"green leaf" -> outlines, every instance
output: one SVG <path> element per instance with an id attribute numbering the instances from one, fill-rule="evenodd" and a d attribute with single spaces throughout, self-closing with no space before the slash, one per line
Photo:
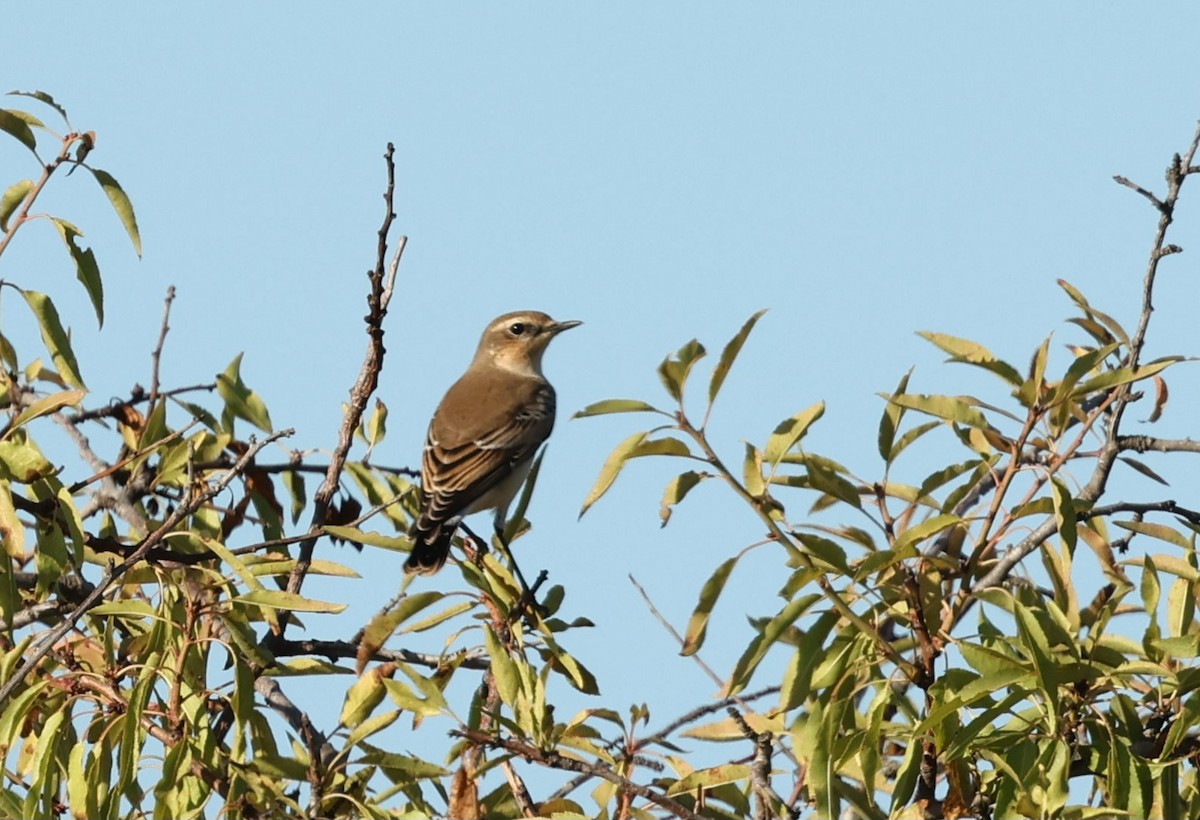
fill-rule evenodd
<path id="1" fill-rule="evenodd" d="M 839 474 L 833 463 L 823 458 L 812 455 L 805 455 L 804 462 L 809 482 L 811 488 L 850 505 L 861 510 L 861 501 L 858 490 L 855 485 Z"/>
<path id="2" fill-rule="evenodd" d="M 139 258 L 143 255 L 140 235 L 132 203 L 116 179 L 110 174 L 100 169 L 84 166 L 89 168 L 107 196 L 130 239 Z"/>
<path id="3" fill-rule="evenodd" d="M 1088 319 L 1096 319 L 1103 323 L 1114 336 L 1125 345 L 1129 345 L 1129 338 L 1122 326 L 1109 316 L 1091 307 L 1084 295 L 1064 279 L 1058 279 L 1057 282 L 1083 311 Z"/>
<path id="4" fill-rule="evenodd" d="M 225 371 L 216 377 L 217 391 L 235 417 L 241 418 L 267 433 L 273 432 L 268 410 L 259 396 L 243 383 L 240 373 L 240 366 L 243 354 L 239 353 L 232 361 Z"/>
<path id="5" fill-rule="evenodd" d="M 644 401 L 629 399 L 609 399 L 593 403 L 578 411 L 573 415 L 572 419 L 609 414 L 647 412 L 651 412 L 669 415 Z"/>
<path id="6" fill-rule="evenodd" d="M 751 767 L 745 764 L 727 763 L 704 769 L 695 770 L 672 784 L 666 793 L 670 797 L 700 789 L 707 789 L 729 783 L 748 781 L 751 773 Z"/>
<path id="7" fill-rule="evenodd" d="M 1021 375 L 1013 366 L 997 358 L 984 346 L 972 341 L 945 334 L 924 331 L 916 333 L 951 355 L 950 361 L 965 363 L 981 367 L 998 375 L 1011 385 L 1019 387 L 1023 382 Z"/>
<path id="8" fill-rule="evenodd" d="M 646 440 L 648 433 L 642 432 L 633 434 L 624 440 L 610 453 L 601 469 L 599 476 L 585 499 L 579 514 L 580 518 L 607 492 L 620 473 L 628 459 L 632 457 L 637 448 Z"/>
<path id="9" fill-rule="evenodd" d="M 71 347 L 69 336 L 63 327 L 53 303 L 47 295 L 34 291 L 22 291 L 25 299 L 38 322 L 43 341 L 60 376 L 67 385 L 78 388 L 86 389 L 75 356 Z"/>
<path id="10" fill-rule="evenodd" d="M 1059 534 L 1068 549 L 1069 553 L 1073 555 L 1077 539 L 1077 514 L 1073 500 L 1067 487 L 1058 476 L 1052 476 L 1055 518 Z"/>
<path id="11" fill-rule="evenodd" d="M 822 417 L 825 409 L 825 402 L 820 401 L 782 421 L 775 429 L 768 439 L 763 454 L 763 459 L 769 470 L 773 473 L 780 461 L 806 433 L 813 423 Z"/>
<path id="12" fill-rule="evenodd" d="M 1183 360 L 1183 357 L 1173 356 L 1158 359 L 1151 362 L 1134 370 L 1128 367 L 1122 367 L 1107 371 L 1079 385 L 1072 393 L 1072 397 L 1079 397 L 1125 384 L 1145 380 L 1164 370 L 1171 365 Z"/>
<path id="13" fill-rule="evenodd" d="M 0 130 L 7 132 L 36 154 L 36 140 L 29 124 L 23 116 L 19 116 L 18 112 L 8 109 L 0 109 Z"/>
<path id="14" fill-rule="evenodd" d="M 14 90 L 6 93 L 15 96 L 22 96 L 36 99 L 54 108 L 60 115 L 68 126 L 70 125 L 67 113 L 63 107 L 53 99 L 53 97 L 47 93 L 37 90 L 29 91 Z"/>
<path id="15" fill-rule="evenodd" d="M 961 522 L 959 515 L 938 515 L 906 529 L 897 537 L 893 549 L 900 554 L 910 547 L 914 548 L 918 544 L 930 537 L 937 534 L 950 527 Z"/>
<path id="16" fill-rule="evenodd" d="M 76 406 L 86 395 L 85 391 L 79 390 L 70 390 L 49 395 L 38 399 L 26 407 L 9 426 L 4 435 L 5 439 L 15 430 L 35 419 L 55 412 L 65 406 Z"/>
<path id="17" fill-rule="evenodd" d="M 889 401 L 900 406 L 940 418 L 946 421 L 965 425 L 981 429 L 988 429 L 990 425 L 980 411 L 973 407 L 964 398 L 942 395 L 905 394 L 901 395 L 885 396 Z"/>
<path id="18" fill-rule="evenodd" d="M 400 779 L 407 782 L 413 779 L 426 779 L 447 777 L 452 773 L 445 768 L 418 758 L 406 755 L 374 750 L 363 755 L 358 763 L 373 766 L 377 766 L 384 770 L 394 779 Z"/>
<path id="19" fill-rule="evenodd" d="M 370 621 L 363 631 L 362 643 L 374 649 L 382 647 L 395 632 L 399 625 L 424 609 L 442 599 L 444 594 L 434 591 L 428 591 L 405 596 L 390 610 L 377 616 Z"/>
<path id="20" fill-rule="evenodd" d="M 779 640 L 782 635 L 794 624 L 796 620 L 822 598 L 818 593 L 798 597 L 786 603 L 782 610 L 763 626 L 761 632 L 752 640 L 735 665 L 723 694 L 727 697 L 740 691 L 748 684 L 757 668 L 767 653 Z"/>
<path id="21" fill-rule="evenodd" d="M 276 609 L 301 612 L 310 612 L 336 614 L 345 610 L 348 605 L 310 599 L 299 595 L 280 590 L 261 589 L 248 592 L 234 599 L 238 602 L 250 604 Z"/>
<path id="22" fill-rule="evenodd" d="M 326 525 L 321 528 L 327 534 L 357 544 L 382 548 L 399 552 L 407 552 L 411 550 L 412 542 L 407 536 L 386 536 L 376 532 L 369 532 L 353 527 Z"/>
<path id="23" fill-rule="evenodd" d="M 660 507 L 661 526 L 666 526 L 672 514 L 674 506 L 681 502 L 690 491 L 708 476 L 696 471 L 687 471 L 677 476 L 669 482 L 664 492 Z"/>
<path id="24" fill-rule="evenodd" d="M 897 387 L 890 396 L 884 396 L 887 400 L 880 422 L 877 440 L 879 453 L 886 463 L 890 464 L 897 454 L 893 449 L 896 434 L 905 411 L 903 407 L 889 400 L 894 396 L 901 395 L 907 391 L 907 386 L 913 371 L 909 370 L 902 377 Z"/>
<path id="25" fill-rule="evenodd" d="M 700 649 L 705 640 L 708 622 L 712 611 L 740 557 L 734 556 L 721 563 L 702 587 L 697 604 L 689 620 L 685 633 L 685 638 L 680 654 L 684 656 L 691 656 Z"/>
<path id="26" fill-rule="evenodd" d="M 669 394 L 678 402 L 682 402 L 683 391 L 690 371 L 696 362 L 705 355 L 705 349 L 695 338 L 681 347 L 674 357 L 668 356 L 660 365 L 658 369 L 661 381 Z"/>
<path id="27" fill-rule="evenodd" d="M 8 224 L 9 219 L 33 188 L 34 184 L 32 180 L 25 179 L 11 185 L 0 198 L 0 232 L 7 233 L 9 229 Z"/>
<path id="28" fill-rule="evenodd" d="M 732 365 L 753 328 L 761 316 L 765 314 L 766 308 L 755 313 L 747 320 L 739 331 L 726 345 L 712 374 L 709 389 L 709 405 L 713 403 L 720 391 Z"/>
<path id="29" fill-rule="evenodd" d="M 76 276 L 84 286 L 90 298 L 100 326 L 102 326 L 104 317 L 103 306 L 103 285 L 94 253 L 90 248 L 81 248 L 76 240 L 83 235 L 73 224 L 57 217 L 49 217 L 61 236 L 76 267 Z"/>
<path id="30" fill-rule="evenodd" d="M 383 680 L 377 670 L 369 670 L 358 679 L 347 691 L 339 720 L 342 725 L 352 729 L 363 724 L 383 700 L 387 693 Z"/>
<path id="31" fill-rule="evenodd" d="M 487 651 L 490 659 L 490 667 L 500 696 L 503 703 L 511 708 L 515 708 L 521 689 L 521 683 L 520 674 L 516 663 L 490 626 L 485 626 L 485 639 Z"/>

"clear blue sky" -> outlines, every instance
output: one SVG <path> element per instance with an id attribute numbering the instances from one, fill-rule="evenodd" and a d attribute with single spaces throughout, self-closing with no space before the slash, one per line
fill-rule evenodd
<path id="1" fill-rule="evenodd" d="M 880 469 L 874 443 L 883 392 L 915 365 L 914 390 L 1004 392 L 939 363 L 942 356 L 912 333 L 926 328 L 974 338 L 1021 365 L 1050 330 L 1074 339 L 1061 322 L 1071 311 L 1054 279 L 1068 278 L 1102 308 L 1132 325 L 1155 215 L 1143 200 L 1110 180 L 1117 172 L 1155 188 L 1171 153 L 1187 145 L 1199 113 L 1196 4 L 717 4 L 711 3 L 333 4 L 8 4 L 0 34 L 5 88 L 48 90 L 100 141 L 92 159 L 119 178 L 136 205 L 146 253 L 136 261 L 99 191 L 80 173 L 49 203 L 86 230 L 106 278 L 109 323 L 98 334 L 83 301 L 63 303 L 97 401 L 146 383 L 166 286 L 178 288 L 162 373 L 168 385 L 206 381 L 244 350 L 243 376 L 268 402 L 275 425 L 299 430 L 288 446 L 330 448 L 363 348 L 364 287 L 380 220 L 384 144 L 397 144 L 398 229 L 411 237 L 391 315 L 381 396 L 392 412 L 380 463 L 416 464 L 430 410 L 469 359 L 483 324 L 500 312 L 527 307 L 587 323 L 554 343 L 545 366 L 559 393 L 560 419 L 531 514 L 536 530 L 518 546 L 526 573 L 543 567 L 568 590 L 567 612 L 591 616 L 599 627 L 565 642 L 599 677 L 608 707 L 648 700 L 659 723 L 707 699 L 714 687 L 674 647 L 625 578 L 633 572 L 676 626 L 683 627 L 702 582 L 722 559 L 759 537 L 759 524 L 714 487 L 702 490 L 660 531 L 656 508 L 669 466 L 639 462 L 581 523 L 575 516 L 608 450 L 637 425 L 630 417 L 568 422 L 571 412 L 602 397 L 660 398 L 654 366 L 693 335 L 716 351 L 755 309 L 770 307 L 727 385 L 711 430 L 722 451 L 736 458 L 744 438 L 761 442 L 779 420 L 821 398 L 829 405 L 808 446 L 874 478 Z M 742 615 L 769 615 L 784 569 L 779 555 L 761 551 L 736 577 L 704 655 L 725 673 L 752 634 Z M 307 589 L 353 605 L 343 616 L 308 619 L 313 635 L 346 636 L 394 592 L 401 577 L 399 556 L 323 549 L 366 577 Z M 1167 260 L 1147 354 L 1198 353 L 1196 255 Z M 54 235 L 18 241 L 2 275 L 75 296 L 70 270 L 46 272 Z M 1178 368 L 1160 436 L 1194 434 L 1197 371 Z M 1185 192 L 1175 242 L 1196 251 L 1200 191 Z M 19 150 L 0 146 L 3 183 L 33 174 Z M 302 692 L 322 729 L 337 717 L 329 696 Z M 1172 492 L 1195 497 L 1195 477 L 1180 473 Z"/>

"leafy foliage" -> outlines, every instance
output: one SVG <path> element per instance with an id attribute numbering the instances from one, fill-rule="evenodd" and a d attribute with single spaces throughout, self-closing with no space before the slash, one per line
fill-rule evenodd
<path id="1" fill-rule="evenodd" d="M 1196 453 L 1196 444 L 1122 433 L 1126 409 L 1153 386 L 1154 418 L 1162 416 L 1175 357 L 1141 361 L 1155 276 L 1182 182 L 1194 173 L 1197 142 L 1171 165 L 1137 327 L 1131 332 L 1064 281 L 1074 341 L 1069 362 L 1054 361 L 1049 338 L 1035 345 L 1027 368 L 1003 361 L 980 343 L 936 332 L 920 334 L 957 363 L 998 377 L 999 398 L 910 390 L 911 373 L 883 397 L 876 472 L 868 478 L 809 446 L 827 411 L 817 400 L 724 458 L 707 430 L 717 399 L 764 312 L 754 313 L 724 347 L 697 399 L 706 347 L 692 339 L 657 368 L 668 403 L 616 398 L 594 403 L 576 415 L 624 414 L 651 424 L 626 436 L 605 462 L 580 514 L 599 502 L 633 460 L 669 459 L 673 466 L 659 505 L 664 527 L 700 483 L 725 487 L 770 537 L 721 561 L 701 588 L 679 648 L 698 659 L 710 634 L 740 628 L 719 618 L 722 597 L 749 550 L 773 552 L 781 568 L 759 598 L 776 604 L 752 616 L 745 650 L 721 680 L 722 697 L 656 727 L 644 705 L 556 713 L 564 688 L 598 697 L 602 685 L 568 647 L 575 631 L 593 624 L 570 610 L 561 585 L 524 593 L 511 568 L 474 538 L 462 539 L 437 591 L 401 592 L 356 634 L 344 624 L 345 601 L 319 599 L 303 589 L 309 576 L 358 577 L 320 547 L 333 540 L 402 553 L 415 502 L 414 472 L 368 461 L 387 431 L 387 407 L 370 401 L 381 363 L 383 322 L 403 239 L 388 269 L 384 240 L 369 285 L 369 347 L 328 463 L 303 450 L 272 463 L 265 448 L 291 434 L 274 426 L 265 398 L 244 381 L 240 354 L 205 386 L 175 389 L 159 386 L 157 349 L 149 384 L 117 402 L 95 404 L 55 297 L 6 280 L 36 317 L 40 339 L 0 339 L 0 524 L 5 554 L 0 575 L 0 814 L 8 816 L 249 816 L 726 818 L 761 817 L 1025 817 L 1200 816 L 1197 589 L 1200 512 L 1171 498 L 1135 502 L 1112 497 L 1109 480 L 1117 470 L 1160 481 L 1139 452 Z M 105 319 L 100 260 L 74 224 L 31 208 L 54 177 L 95 153 L 96 134 L 73 130 L 62 106 L 43 92 L 19 93 L 66 124 L 62 135 L 22 108 L 0 108 L 0 128 L 36 160 L 0 197 L 0 256 L 28 221 L 51 220 L 99 323 Z M 87 164 L 138 254 L 142 245 L 131 200 L 111 174 Z M 286 693 L 300 679 L 318 681 L 341 708 L 314 721 Z M 69 432 L 79 460 L 51 459 L 39 444 L 52 424 Z M 411 734 L 442 737 L 447 720 L 453 731 L 436 758 L 411 754 Z M 522 537 L 535 468 L 506 535 Z M 429 655 L 395 645 L 433 635 L 444 649 Z M 555 773 L 554 790 L 526 786 L 530 769 Z M 700 767 L 683 743 L 700 744 L 720 762 Z M 298 629 L 340 629 L 341 638 L 296 637 Z M 392 222 L 390 149 L 383 238 Z M 785 660 L 783 676 L 770 675 L 768 657 Z"/>

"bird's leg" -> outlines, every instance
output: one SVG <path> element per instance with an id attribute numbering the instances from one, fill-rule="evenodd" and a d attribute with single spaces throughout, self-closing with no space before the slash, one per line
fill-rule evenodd
<path id="1" fill-rule="evenodd" d="M 502 517 L 497 517 L 494 523 L 494 531 L 496 538 L 507 558 L 522 588 L 522 592 L 515 608 L 516 613 L 523 613 L 531 604 L 535 610 L 542 610 L 536 601 L 536 593 L 541 586 L 548 578 L 547 570 L 542 570 L 531 587 L 524 577 L 515 559 L 505 534 L 505 526 Z"/>

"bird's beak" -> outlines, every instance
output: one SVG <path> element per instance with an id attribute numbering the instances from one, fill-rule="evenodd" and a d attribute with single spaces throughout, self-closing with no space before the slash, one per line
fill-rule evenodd
<path id="1" fill-rule="evenodd" d="M 582 322 L 577 320 L 571 320 L 567 321 L 557 322 L 547 328 L 551 335 L 556 335 L 564 331 L 578 326 L 582 324 Z"/>

